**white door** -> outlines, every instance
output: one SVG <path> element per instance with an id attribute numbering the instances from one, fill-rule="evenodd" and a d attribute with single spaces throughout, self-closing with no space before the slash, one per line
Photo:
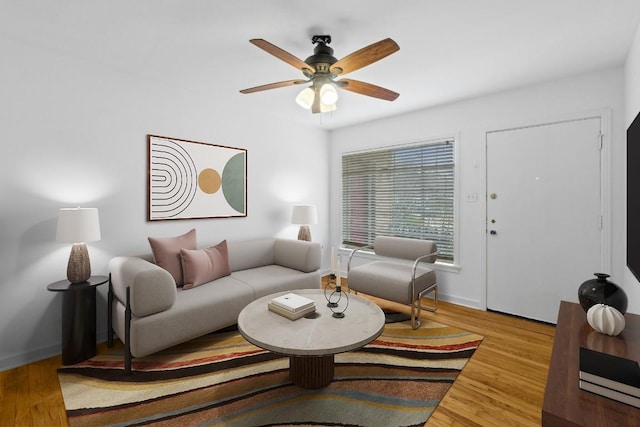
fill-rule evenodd
<path id="1" fill-rule="evenodd" d="M 486 150 L 487 170 L 487 305 L 489 309 L 556 324 L 560 300 L 578 302 L 577 291 L 580 284 L 602 270 L 603 256 L 602 229 L 600 117 L 488 133 Z"/>

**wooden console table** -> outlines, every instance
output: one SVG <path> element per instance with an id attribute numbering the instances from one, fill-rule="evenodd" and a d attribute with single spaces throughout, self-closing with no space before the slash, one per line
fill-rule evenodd
<path id="1" fill-rule="evenodd" d="M 640 316 L 627 313 L 625 317 L 626 326 L 623 332 L 615 338 L 598 333 L 591 328 L 586 321 L 586 314 L 579 304 L 562 301 L 560 307 L 542 410 L 542 425 L 546 427 L 567 426 L 640 426 L 640 409 L 579 389 L 579 350 L 580 346 L 634 360 L 640 360 Z"/>

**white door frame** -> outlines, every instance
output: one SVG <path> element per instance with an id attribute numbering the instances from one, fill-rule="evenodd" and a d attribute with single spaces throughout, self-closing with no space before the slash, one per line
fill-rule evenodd
<path id="1" fill-rule="evenodd" d="M 487 214 L 487 198 L 488 194 L 487 187 L 487 149 L 488 135 L 495 132 L 500 132 L 573 121 L 586 119 L 599 118 L 601 125 L 601 139 L 602 147 L 600 155 L 601 167 L 601 196 L 602 217 L 601 250 L 601 263 L 606 273 L 611 271 L 611 167 L 610 149 L 611 145 L 611 109 L 606 109 L 595 110 L 569 114 L 533 123 L 519 123 L 504 127 L 485 131 L 485 136 L 483 144 L 482 174 L 484 193 L 482 199 L 482 209 L 484 213 L 484 231 L 482 241 L 481 268 L 482 286 L 480 306 L 482 310 L 487 310 L 488 277 L 487 260 L 488 243 L 487 239 L 489 222 Z M 576 282 L 576 295 L 580 284 Z M 585 276 L 585 280 L 590 279 Z"/>

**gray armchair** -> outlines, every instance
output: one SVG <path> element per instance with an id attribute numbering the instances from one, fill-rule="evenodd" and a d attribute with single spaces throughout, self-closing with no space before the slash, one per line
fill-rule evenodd
<path id="1" fill-rule="evenodd" d="M 384 257 L 382 260 L 370 262 L 353 268 L 351 266 L 354 255 L 367 247 L 354 250 L 350 254 L 347 267 L 347 275 L 349 291 L 361 292 L 373 296 L 411 306 L 411 320 L 413 329 L 419 328 L 421 308 L 432 312 L 437 310 L 438 292 L 435 271 L 426 266 L 435 262 L 438 254 L 435 242 L 431 241 L 397 237 L 377 236 L 374 243 L 373 249 L 376 255 Z M 433 306 L 422 306 L 421 297 L 433 292 Z"/>

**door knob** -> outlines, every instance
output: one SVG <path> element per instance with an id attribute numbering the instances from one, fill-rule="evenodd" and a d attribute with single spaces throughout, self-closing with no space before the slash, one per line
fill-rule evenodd
<path id="1" fill-rule="evenodd" d="M 490 230 L 490 234 L 493 235 L 497 235 L 497 231 L 495 230 Z"/>

